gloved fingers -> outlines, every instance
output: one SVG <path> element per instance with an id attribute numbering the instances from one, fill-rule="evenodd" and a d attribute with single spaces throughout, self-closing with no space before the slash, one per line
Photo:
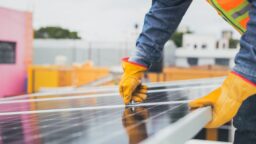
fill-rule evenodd
<path id="1" fill-rule="evenodd" d="M 244 100 L 253 95 L 256 91 L 255 87 L 250 84 L 248 84 L 248 80 L 242 76 L 234 72 L 231 72 L 228 76 L 223 83 L 221 87 L 212 92 L 208 95 L 204 97 L 191 102 L 190 105 L 193 108 L 204 106 L 208 104 L 212 105 L 212 118 L 211 122 L 207 124 L 206 128 L 215 128 L 219 127 L 228 122 L 236 115 L 240 107 Z"/>
<path id="2" fill-rule="evenodd" d="M 135 93 L 147 93 L 148 88 L 146 87 L 148 86 L 143 85 L 139 85 L 136 90 Z"/>
<path id="3" fill-rule="evenodd" d="M 208 106 L 211 105 L 209 106 L 214 106 L 214 104 L 217 100 L 219 96 L 220 98 L 221 92 L 221 88 L 217 88 L 217 89 L 213 91 L 209 94 L 201 98 L 196 99 L 190 102 L 189 105 L 192 109 L 197 108 Z"/>
<path id="4" fill-rule="evenodd" d="M 119 89 L 120 94 L 123 99 L 123 101 L 126 105 L 127 104 L 131 101 L 131 96 L 132 92 L 129 90 L 131 89 L 124 86 L 120 86 Z"/>
<path id="5" fill-rule="evenodd" d="M 142 103 L 144 100 L 140 97 L 136 96 L 138 97 L 135 96 L 131 99 L 135 102 L 138 103 Z"/>
<path id="6" fill-rule="evenodd" d="M 197 99 L 189 103 L 190 108 L 194 109 L 203 107 L 207 106 L 211 106 L 212 104 L 212 102 L 211 101 L 207 99 L 206 99 L 201 98 Z"/>
<path id="7" fill-rule="evenodd" d="M 139 85 L 136 89 L 134 93 L 132 95 L 132 100 L 138 103 L 140 103 L 144 101 L 144 99 L 145 101 L 147 97 L 146 92 L 147 94 L 147 86 L 143 85 Z"/>
<path id="8" fill-rule="evenodd" d="M 138 103 L 140 103 L 144 101 L 145 99 L 146 101 L 147 95 L 146 94 L 140 93 L 136 93 L 132 96 L 132 100 Z"/>
<path id="9" fill-rule="evenodd" d="M 219 127 L 228 122 L 236 115 L 242 103 L 238 101 L 233 99 L 226 96 L 225 96 L 221 98 L 216 102 L 215 107 L 213 107 L 212 117 L 212 121 L 211 122 L 207 124 L 206 128 L 215 128 Z"/>
<path id="10" fill-rule="evenodd" d="M 218 120 L 218 116 L 214 110 L 213 109 L 212 116 L 212 120 L 204 127 L 207 128 L 216 128 L 222 125 L 222 123 L 221 125 L 218 121 L 220 120 Z"/>
<path id="11" fill-rule="evenodd" d="M 237 113 L 241 105 L 241 103 L 233 102 L 233 104 L 224 103 L 220 105 L 223 105 L 219 107 L 224 107 L 221 109 L 213 109 L 212 117 L 212 121 L 208 123 L 205 127 L 206 128 L 217 128 L 232 120 L 232 119 Z"/>
<path id="12" fill-rule="evenodd" d="M 129 104 L 131 102 L 132 98 L 132 94 L 136 89 L 139 84 L 139 82 L 134 79 L 128 78 L 120 82 L 119 87 L 119 92 L 120 94 L 123 98 L 123 100 L 125 104 Z"/>

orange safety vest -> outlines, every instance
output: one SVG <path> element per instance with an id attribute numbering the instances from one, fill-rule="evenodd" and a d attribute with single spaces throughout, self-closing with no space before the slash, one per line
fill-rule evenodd
<path id="1" fill-rule="evenodd" d="M 246 27 L 249 20 L 250 19 L 249 14 L 249 9 L 251 5 L 247 0 L 207 0 L 218 12 L 221 16 L 237 30 L 242 34 L 243 33 L 246 31 Z"/>

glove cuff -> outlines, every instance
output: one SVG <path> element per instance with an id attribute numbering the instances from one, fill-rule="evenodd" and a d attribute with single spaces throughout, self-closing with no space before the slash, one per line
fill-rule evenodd
<path id="1" fill-rule="evenodd" d="M 249 80 L 240 74 L 234 71 L 231 72 L 231 73 L 237 76 L 249 84 L 255 87 L 256 87 L 256 83 L 253 82 Z"/>
<path id="2" fill-rule="evenodd" d="M 128 63 L 129 63 L 136 66 L 142 67 L 146 69 L 148 69 L 147 66 L 146 66 L 142 64 L 131 61 L 129 61 L 129 57 L 125 57 L 127 58 L 123 58 L 122 61 Z"/>

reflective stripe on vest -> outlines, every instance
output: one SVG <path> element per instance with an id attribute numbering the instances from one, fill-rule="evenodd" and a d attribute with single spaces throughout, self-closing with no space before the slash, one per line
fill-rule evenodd
<path id="1" fill-rule="evenodd" d="M 237 30 L 241 33 L 243 33 L 246 31 L 246 27 L 249 20 L 249 9 L 251 5 L 250 4 L 247 0 L 208 0 L 208 1 L 218 12 L 221 16 Z"/>

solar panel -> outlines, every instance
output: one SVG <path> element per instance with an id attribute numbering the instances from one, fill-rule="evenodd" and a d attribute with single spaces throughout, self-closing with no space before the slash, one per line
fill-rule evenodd
<path id="1" fill-rule="evenodd" d="M 109 89 L 105 88 L 91 88 L 90 90 L 83 88 L 64 93 L 57 92 L 40 94 L 25 95 L 12 98 L 2 99 L 0 102 L 0 128 L 3 143 L 48 143 L 52 144 L 65 143 L 72 144 L 97 143 L 109 143 L 113 144 L 128 143 L 133 144 L 142 142 L 146 143 L 154 141 L 152 139 L 168 127 L 173 126 L 184 120 L 192 114 L 187 104 L 191 100 L 206 94 L 215 88 L 220 84 L 221 80 L 212 79 L 212 82 L 198 81 L 189 81 L 186 83 L 161 83 L 149 84 L 149 89 L 148 98 L 143 104 L 132 104 L 127 106 L 123 105 L 122 100 L 117 92 L 117 87 L 113 87 Z M 96 91 L 100 89 L 104 89 L 99 92 Z M 204 110 L 199 113 L 203 114 Z M 183 125 L 187 124 L 184 121 Z"/>

